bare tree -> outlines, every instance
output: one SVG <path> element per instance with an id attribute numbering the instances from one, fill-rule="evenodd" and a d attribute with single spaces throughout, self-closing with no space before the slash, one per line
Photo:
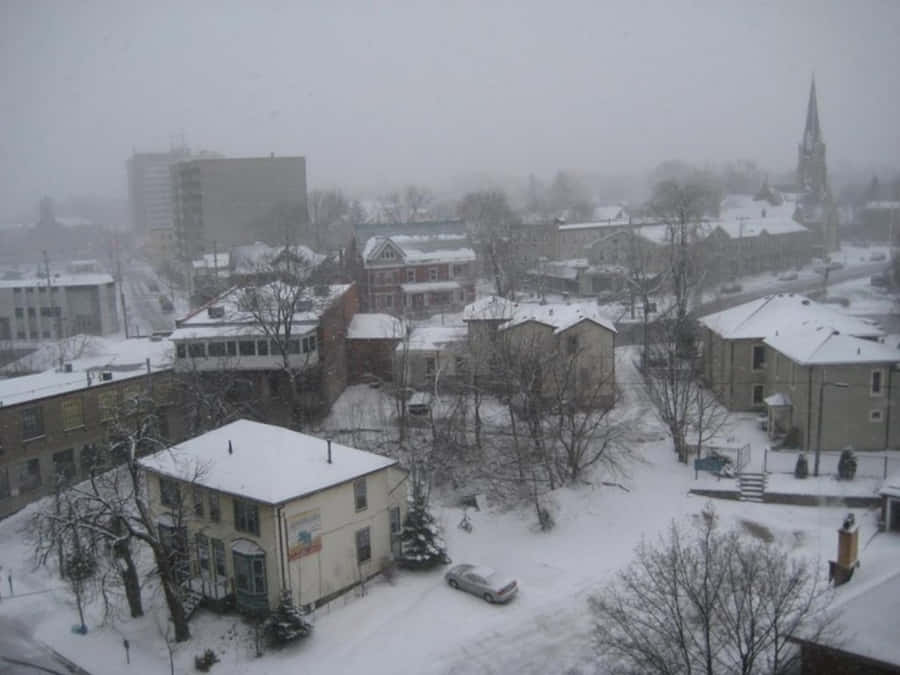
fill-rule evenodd
<path id="1" fill-rule="evenodd" d="M 792 672 L 797 663 L 797 654 L 787 639 L 802 629 L 806 635 L 820 636 L 829 629 L 830 619 L 825 610 L 831 598 L 810 560 L 793 557 L 776 544 L 750 539 L 734 530 L 725 532 L 718 530 L 716 513 L 709 507 L 689 531 L 673 522 L 667 534 L 655 542 L 644 541 L 637 547 L 635 560 L 603 591 L 589 599 L 589 605 L 596 622 L 596 647 L 604 665 L 613 672 L 673 675 L 692 673 L 778 674 Z"/>
<path id="2" fill-rule="evenodd" d="M 317 251 L 322 250 L 324 245 L 328 242 L 325 236 L 329 227 L 346 217 L 349 211 L 350 205 L 347 199 L 339 189 L 313 190 L 308 193 L 308 203 L 310 220 L 315 232 L 315 246 Z"/>
<path id="3" fill-rule="evenodd" d="M 469 224 L 482 255 L 489 265 L 489 271 L 494 280 L 496 294 L 502 298 L 509 290 L 510 271 L 509 266 L 513 261 L 503 256 L 506 249 L 504 242 L 508 240 L 510 228 L 516 217 L 509 205 L 505 193 L 498 191 L 485 191 L 466 194 L 457 206 L 458 215 Z"/>

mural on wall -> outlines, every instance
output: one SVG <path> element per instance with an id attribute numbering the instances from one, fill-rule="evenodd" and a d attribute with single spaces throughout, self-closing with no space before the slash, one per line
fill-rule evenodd
<path id="1" fill-rule="evenodd" d="M 318 553 L 322 547 L 320 509 L 313 509 L 296 515 L 288 521 L 289 544 L 288 553 L 289 560 L 293 561 L 308 555 Z"/>

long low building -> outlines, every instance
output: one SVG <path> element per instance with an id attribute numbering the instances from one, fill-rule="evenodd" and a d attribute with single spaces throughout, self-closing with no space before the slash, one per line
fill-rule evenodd
<path id="1" fill-rule="evenodd" d="M 115 282 L 109 274 L 71 274 L 22 279 L 0 280 L 0 340 L 35 341 L 59 339 L 76 334 L 105 335 L 117 332 L 121 329 L 117 309 Z"/>

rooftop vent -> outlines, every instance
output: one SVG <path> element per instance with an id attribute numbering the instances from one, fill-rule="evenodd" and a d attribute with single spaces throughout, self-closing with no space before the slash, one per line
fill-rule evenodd
<path id="1" fill-rule="evenodd" d="M 207 309 L 209 318 L 218 319 L 224 318 L 225 314 L 224 307 L 220 306 L 211 306 Z"/>

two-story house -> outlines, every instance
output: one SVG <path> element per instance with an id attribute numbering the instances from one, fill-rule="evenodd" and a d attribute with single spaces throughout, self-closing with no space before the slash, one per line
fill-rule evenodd
<path id="1" fill-rule="evenodd" d="M 174 385 L 171 364 L 172 345 L 164 340 L 137 339 L 127 341 L 111 352 L 64 362 L 60 367 L 34 374 L 0 380 L 0 519 L 55 490 L 57 486 L 88 477 L 92 469 L 107 458 L 103 448 L 128 420 L 128 411 L 153 403 L 159 418 L 161 436 L 176 441 L 183 437 L 183 419 L 178 404 L 179 388 Z"/>
<path id="2" fill-rule="evenodd" d="M 232 288 L 176 323 L 177 327 L 170 337 L 175 346 L 174 370 L 178 373 L 192 372 L 205 373 L 240 372 L 260 398 L 272 401 L 279 398 L 287 385 L 285 379 L 289 372 L 303 373 L 304 388 L 309 392 L 309 407 L 327 409 L 346 388 L 348 376 L 348 362 L 346 338 L 349 324 L 360 306 L 356 284 L 305 287 L 296 289 L 277 280 L 260 286 Z"/>
<path id="3" fill-rule="evenodd" d="M 392 313 L 398 315 L 430 315 L 438 312 L 456 310 L 475 299 L 476 255 L 468 238 L 463 235 L 422 236 L 418 235 L 373 236 L 366 243 L 362 252 L 362 301 L 368 311 Z"/>
<path id="4" fill-rule="evenodd" d="M 318 606 L 379 573 L 399 550 L 399 534 L 406 514 L 407 476 L 395 460 L 283 428 L 240 419 L 140 460 L 146 472 L 152 511 L 170 542 L 174 542 L 189 584 L 217 606 L 232 598 L 240 611 L 272 610 L 277 604 L 282 591 L 289 589 L 296 606 Z"/>
<path id="5" fill-rule="evenodd" d="M 615 337 L 617 332 L 613 321 L 602 313 L 595 303 L 518 303 L 491 296 L 479 300 L 466 307 L 463 316 L 466 325 L 471 372 L 485 377 L 489 383 L 494 378 L 503 378 L 502 369 L 518 361 L 531 360 L 540 363 L 541 379 L 540 385 L 545 393 L 558 395 L 563 392 L 580 405 L 591 407 L 607 407 L 615 402 Z"/>
<path id="6" fill-rule="evenodd" d="M 767 390 L 767 354 L 766 339 L 797 328 L 827 326 L 843 334 L 873 340 L 884 334 L 874 322 L 845 314 L 832 306 L 817 303 L 804 296 L 788 293 L 767 296 L 700 318 L 703 365 L 703 379 L 716 395 L 722 404 L 733 411 L 765 410 L 765 397 L 774 392 Z"/>
<path id="7" fill-rule="evenodd" d="M 900 353 L 894 345 L 847 335 L 829 326 L 808 325 L 780 331 L 762 340 L 766 349 L 765 382 L 769 435 L 774 438 L 792 434 L 791 445 L 803 449 L 838 450 L 849 447 L 859 450 L 881 450 L 898 446 L 900 439 L 900 422 L 895 373 L 900 365 Z"/>

